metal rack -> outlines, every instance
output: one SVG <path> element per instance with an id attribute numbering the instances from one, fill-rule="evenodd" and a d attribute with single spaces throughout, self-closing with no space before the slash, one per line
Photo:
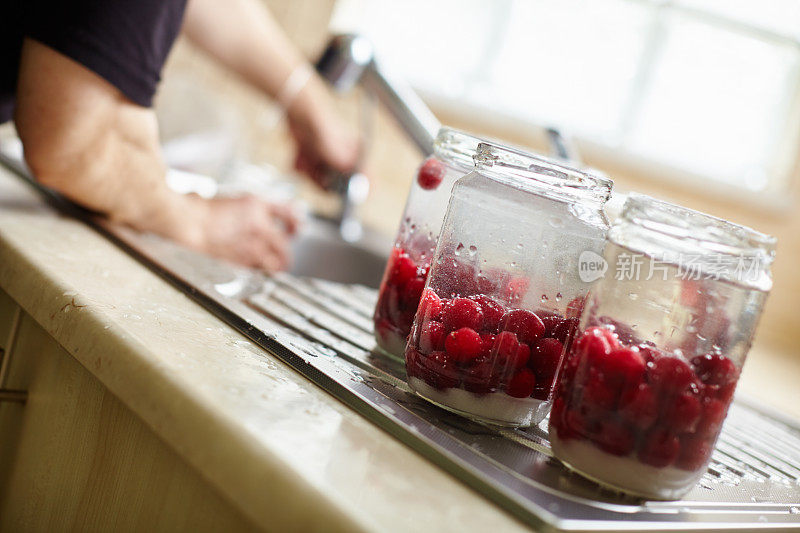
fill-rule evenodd
<path id="1" fill-rule="evenodd" d="M 551 454 L 545 424 L 527 430 L 496 428 L 471 422 L 422 401 L 407 390 L 403 365 L 376 352 L 372 336 L 371 313 L 377 296 L 374 289 L 288 275 L 266 277 L 183 250 L 161 239 L 107 226 L 106 231 L 123 246 L 221 318 L 373 422 L 532 526 L 563 531 L 677 530 L 712 531 L 751 529 L 800 529 L 800 428 L 795 422 L 740 397 L 733 404 L 708 471 L 692 491 L 681 501 L 666 502 L 641 500 L 610 491 L 567 471 Z"/>
<path id="2" fill-rule="evenodd" d="M 679 501 L 663 502 L 637 499 L 612 492 L 568 471 L 552 456 L 544 423 L 526 430 L 491 427 L 471 422 L 423 401 L 407 390 L 403 364 L 376 353 L 372 333 L 371 315 L 377 292 L 366 287 L 287 275 L 269 277 L 188 251 L 162 239 L 111 225 L 42 190 L 55 206 L 87 222 L 220 318 L 359 413 L 528 524 L 537 528 L 562 531 L 603 531 L 648 530 L 659 531 L 800 530 L 800 426 L 794 421 L 739 396 L 732 406 L 707 473 L 687 496 Z M 18 160 L 0 155 L 0 162 L 25 177 L 27 172 Z"/>

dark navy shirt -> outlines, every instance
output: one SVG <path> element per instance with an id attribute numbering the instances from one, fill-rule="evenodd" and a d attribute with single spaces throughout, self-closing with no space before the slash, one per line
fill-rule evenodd
<path id="1" fill-rule="evenodd" d="M 151 106 L 162 68 L 181 26 L 186 0 L 1 0 L 0 19 L 0 123 L 10 120 L 13 113 L 22 42 L 27 37 L 38 41 L 73 59 L 99 75 L 119 89 L 129 99 L 142 106 Z"/>

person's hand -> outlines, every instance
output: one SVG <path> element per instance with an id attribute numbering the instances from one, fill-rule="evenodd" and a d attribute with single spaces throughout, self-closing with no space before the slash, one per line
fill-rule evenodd
<path id="1" fill-rule="evenodd" d="M 263 269 L 269 272 L 273 272 L 285 269 L 289 265 L 290 257 L 289 247 L 291 236 L 297 232 L 298 220 L 289 206 L 269 203 L 252 196 L 244 196 L 235 198 L 220 198 L 204 199 L 197 197 L 191 197 L 190 218 L 195 218 L 193 231 L 178 240 L 200 251 L 247 266 Z"/>
<path id="2" fill-rule="evenodd" d="M 358 162 L 359 152 L 359 143 L 357 137 L 342 121 L 335 111 L 326 87 L 316 78 L 301 93 L 288 111 L 289 128 L 297 148 L 294 166 L 296 170 L 305 174 L 324 189 L 328 186 L 327 179 L 331 173 L 347 173 L 353 171 Z"/>

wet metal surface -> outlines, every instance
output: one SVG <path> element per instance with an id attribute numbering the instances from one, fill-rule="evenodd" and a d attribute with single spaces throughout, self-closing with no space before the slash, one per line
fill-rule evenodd
<path id="1" fill-rule="evenodd" d="M 551 454 L 544 421 L 539 427 L 522 430 L 489 427 L 466 420 L 427 403 L 411 394 L 406 386 L 403 365 L 377 353 L 372 335 L 370 315 L 376 299 L 375 289 L 283 274 L 268 278 L 185 251 L 154 237 L 142 237 L 120 229 L 107 228 L 118 241 L 231 325 L 375 423 L 532 526 L 571 531 L 670 530 L 717 531 L 735 529 L 800 529 L 800 429 L 792 422 L 740 398 L 733 404 L 708 472 L 683 500 L 671 502 L 645 501 L 610 491 L 567 471 Z"/>
<path id="2" fill-rule="evenodd" d="M 541 426 L 524 430 L 500 429 L 473 423 L 427 403 L 408 392 L 403 365 L 376 353 L 371 330 L 371 315 L 377 292 L 370 288 L 284 274 L 270 278 L 190 252 L 160 239 L 109 226 L 48 193 L 52 204 L 89 223 L 226 322 L 377 425 L 527 523 L 540 529 L 575 531 L 655 530 L 659 531 L 800 530 L 800 428 L 797 423 L 739 397 L 732 406 L 707 473 L 683 500 L 668 502 L 648 501 L 622 496 L 568 472 L 551 454 L 544 421 Z M 24 166 L 0 153 L 0 162 L 24 176 Z M 374 275 L 381 267 L 372 265 L 368 268 Z"/>

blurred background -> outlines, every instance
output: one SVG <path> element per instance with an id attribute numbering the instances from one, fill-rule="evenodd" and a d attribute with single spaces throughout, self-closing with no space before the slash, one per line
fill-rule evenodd
<path id="1" fill-rule="evenodd" d="M 443 123 L 481 135 L 499 138 L 543 152 L 548 151 L 544 129 L 555 125 L 570 134 L 585 162 L 610 174 L 618 189 L 644 192 L 758 229 L 779 238 L 773 286 L 742 387 L 771 380 L 787 382 L 800 374 L 800 320 L 796 302 L 800 295 L 800 202 L 798 198 L 798 158 L 800 150 L 800 2 L 793 0 L 440 0 L 263 0 L 298 47 L 314 62 L 332 33 L 355 32 L 369 37 L 383 66 L 412 85 Z M 179 167 L 187 137 L 207 144 L 204 161 L 193 161 L 193 168 L 221 178 L 234 167 L 250 169 L 260 177 L 290 173 L 294 150 L 278 108 L 213 64 L 180 40 L 167 65 L 157 104 L 168 159 Z M 372 182 L 370 197 L 359 213 L 366 224 L 391 237 L 395 232 L 412 177 L 421 159 L 419 152 L 379 106 L 364 167 Z M 299 193 L 310 206 L 320 211 L 335 210 L 335 200 L 298 181 Z M 337 99 L 342 112 L 357 128 L 361 96 L 357 90 Z M 275 195 L 293 194 L 277 188 Z"/>

